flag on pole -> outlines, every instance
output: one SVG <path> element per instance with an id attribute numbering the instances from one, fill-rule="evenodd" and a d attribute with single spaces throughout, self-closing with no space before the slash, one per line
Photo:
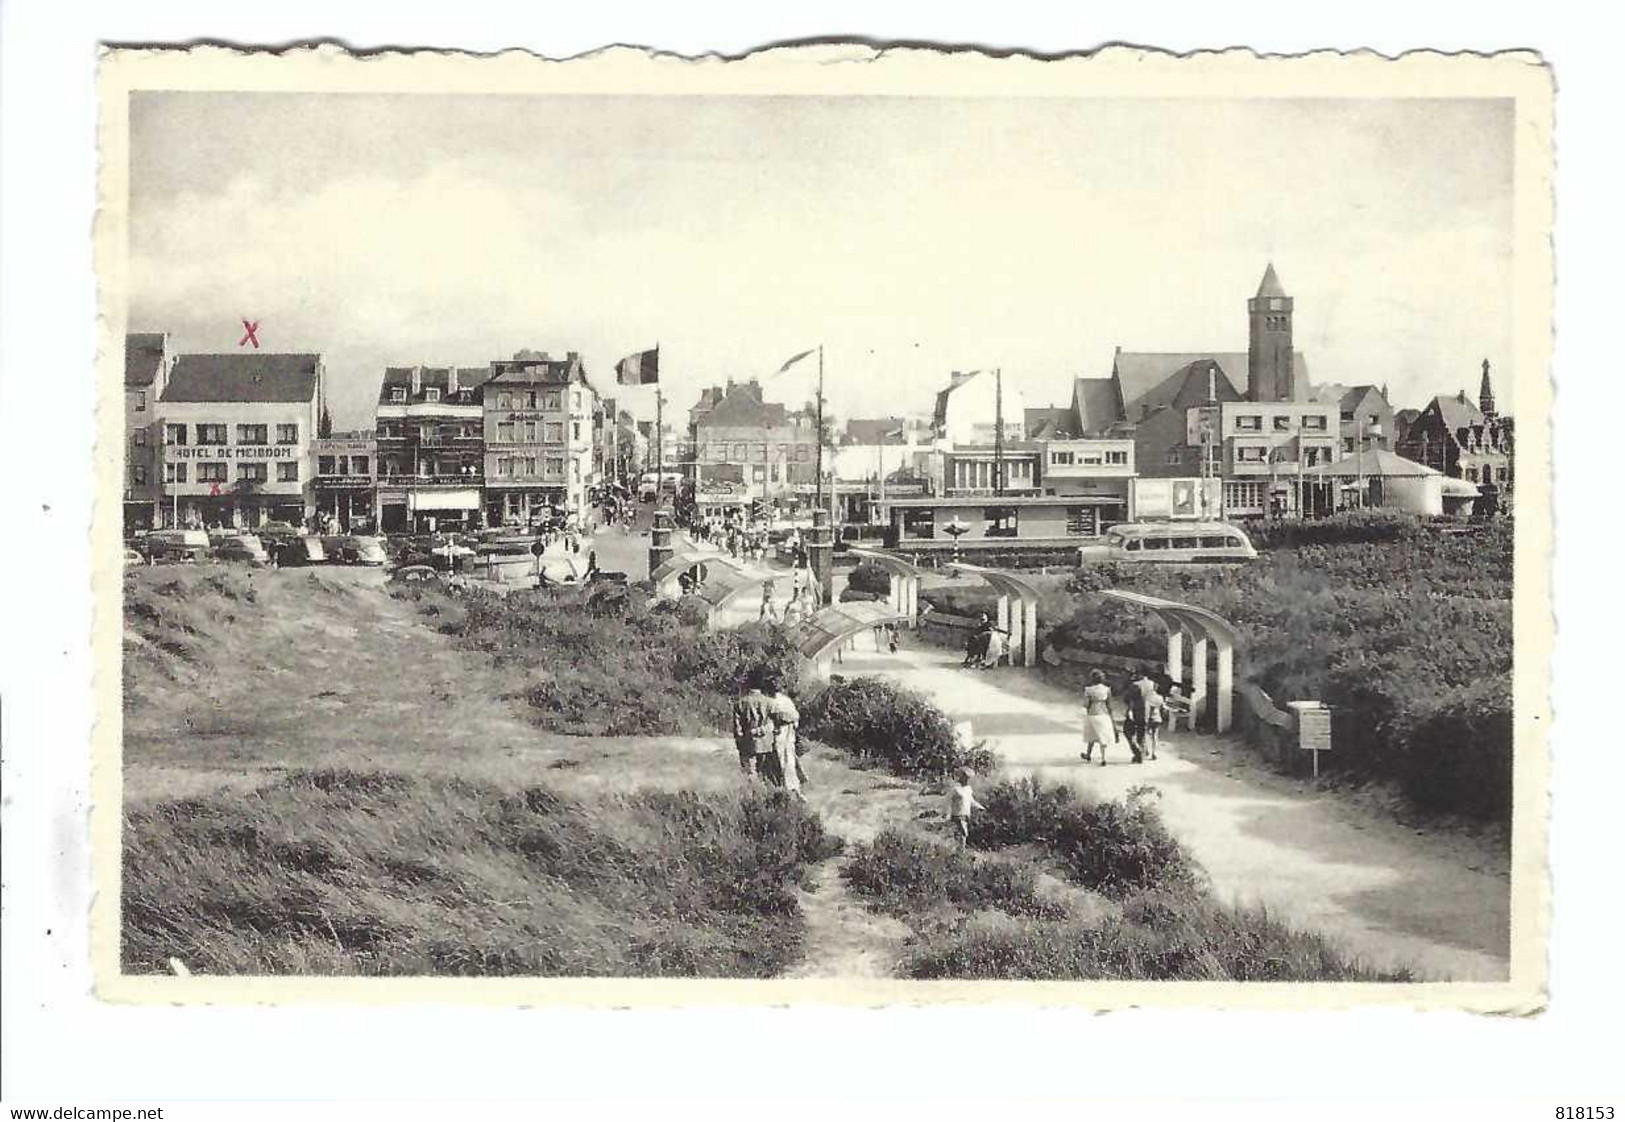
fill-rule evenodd
<path id="1" fill-rule="evenodd" d="M 805 358 L 815 353 L 818 348 L 811 348 L 796 354 L 784 362 L 772 376 L 776 376 L 783 373 L 796 363 Z"/>
<path id="2" fill-rule="evenodd" d="M 659 348 L 649 350 L 641 351 L 628 356 L 616 364 L 617 384 L 628 385 L 639 385 L 659 383 Z"/>

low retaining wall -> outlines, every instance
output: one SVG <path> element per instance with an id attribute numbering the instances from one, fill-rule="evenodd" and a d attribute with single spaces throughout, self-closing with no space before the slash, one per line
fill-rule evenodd
<path id="1" fill-rule="evenodd" d="M 1293 765 L 1296 757 L 1296 726 L 1291 714 L 1277 707 L 1267 693 L 1251 683 L 1242 683 L 1234 690 L 1238 704 L 1236 710 L 1242 732 L 1250 743 L 1278 766 L 1289 770 Z"/>

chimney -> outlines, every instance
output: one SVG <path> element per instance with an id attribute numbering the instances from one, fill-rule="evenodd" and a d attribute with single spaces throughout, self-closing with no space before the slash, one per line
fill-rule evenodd
<path id="1" fill-rule="evenodd" d="M 416 364 L 412 369 L 410 385 L 411 394 L 414 398 L 418 396 L 422 393 L 422 367 Z"/>
<path id="2" fill-rule="evenodd" d="M 454 364 L 447 367 L 447 388 L 446 392 L 448 397 L 455 395 L 459 392 L 459 370 Z"/>
<path id="3" fill-rule="evenodd" d="M 1468 404 L 1468 397 L 1465 390 L 1464 389 L 1458 390 L 1457 399 L 1460 404 Z"/>

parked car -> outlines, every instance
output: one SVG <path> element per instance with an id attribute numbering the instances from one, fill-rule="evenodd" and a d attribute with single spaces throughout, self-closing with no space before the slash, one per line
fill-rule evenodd
<path id="1" fill-rule="evenodd" d="M 358 535 L 339 535 L 325 537 L 321 539 L 330 561 L 337 564 L 352 565 L 383 566 L 389 563 L 389 558 L 382 543 L 376 538 Z"/>
<path id="2" fill-rule="evenodd" d="M 210 544 L 208 534 L 201 530 L 163 530 L 151 533 L 144 540 L 143 544 L 148 560 L 153 564 L 194 563 L 208 561 L 210 554 Z"/>
<path id="3" fill-rule="evenodd" d="M 130 548 L 126 548 L 123 552 L 123 562 L 125 566 L 134 565 L 142 565 L 146 564 L 146 557 L 138 550 Z"/>
<path id="4" fill-rule="evenodd" d="M 290 540 L 279 542 L 270 548 L 280 549 L 279 564 L 284 567 L 292 567 L 322 564 L 329 560 L 321 539 L 316 537 L 295 537 Z"/>
<path id="5" fill-rule="evenodd" d="M 217 560 L 232 562 L 241 562 L 253 565 L 267 565 L 271 562 L 269 553 L 259 538 L 250 534 L 237 534 L 221 538 L 214 547 L 214 555 Z"/>
<path id="6" fill-rule="evenodd" d="M 442 579 L 440 573 L 432 567 L 425 565 L 408 565 L 396 569 L 390 576 L 391 581 L 411 584 L 436 583 Z"/>
<path id="7" fill-rule="evenodd" d="M 292 540 L 301 536 L 300 529 L 284 521 L 273 520 L 265 522 L 259 526 L 256 532 L 264 544 L 268 546 L 274 541 Z"/>

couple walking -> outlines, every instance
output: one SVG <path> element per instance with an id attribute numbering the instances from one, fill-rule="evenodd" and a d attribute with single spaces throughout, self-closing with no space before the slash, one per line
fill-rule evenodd
<path id="1" fill-rule="evenodd" d="M 758 667 L 748 676 L 748 689 L 733 702 L 733 731 L 741 769 L 747 777 L 763 779 L 771 785 L 799 795 L 807 777 L 799 762 L 797 731 L 799 712 L 791 699 L 783 692 L 781 678 L 776 672 Z"/>
<path id="2" fill-rule="evenodd" d="M 1084 749 L 1080 756 L 1086 762 L 1091 762 L 1095 748 L 1099 748 L 1101 766 L 1106 766 L 1107 746 L 1126 738 L 1134 764 L 1142 763 L 1146 757 L 1156 760 L 1161 728 L 1172 721 L 1172 714 L 1189 708 L 1181 697 L 1179 683 L 1170 683 L 1166 697 L 1148 673 L 1140 672 L 1124 686 L 1124 717 L 1120 731 L 1113 715 L 1111 686 L 1107 685 L 1103 671 L 1096 669 L 1090 672 L 1090 684 L 1084 689 Z"/>

